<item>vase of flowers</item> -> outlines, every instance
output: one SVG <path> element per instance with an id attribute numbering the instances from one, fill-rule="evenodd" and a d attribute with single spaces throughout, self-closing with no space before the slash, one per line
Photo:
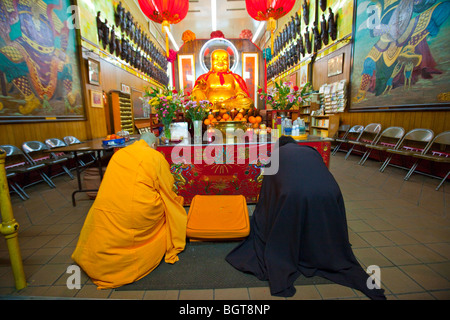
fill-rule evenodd
<path id="1" fill-rule="evenodd" d="M 156 116 L 159 121 L 163 124 L 164 128 L 164 134 L 167 143 L 171 138 L 170 126 L 177 112 L 181 110 L 183 106 L 183 102 L 184 96 L 182 93 L 179 93 L 175 90 L 168 87 L 163 88 L 151 88 L 151 90 L 146 90 L 145 97 L 150 97 L 149 103 L 153 108 L 156 112 Z"/>
<path id="2" fill-rule="evenodd" d="M 291 82 L 283 82 L 285 83 L 279 82 L 280 83 L 274 82 L 275 87 L 270 89 L 266 92 L 260 86 L 258 92 L 261 99 L 271 106 L 273 110 L 289 110 L 294 106 L 298 106 L 302 105 L 305 101 L 309 101 L 311 92 L 312 92 L 312 87 L 310 83 L 306 83 L 301 89 L 297 86 L 292 86 Z"/>
<path id="3" fill-rule="evenodd" d="M 191 99 L 185 103 L 183 107 L 186 119 L 190 120 L 193 124 L 194 128 L 194 143 L 199 145 L 202 141 L 202 124 L 203 120 L 207 115 L 209 111 L 212 106 L 212 104 L 207 100 L 196 101 Z"/>

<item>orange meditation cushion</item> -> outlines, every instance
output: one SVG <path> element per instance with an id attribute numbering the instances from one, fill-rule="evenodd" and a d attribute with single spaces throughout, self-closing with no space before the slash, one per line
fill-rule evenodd
<path id="1" fill-rule="evenodd" d="M 193 199 L 188 213 L 186 234 L 188 238 L 202 240 L 210 240 L 239 239 L 248 236 L 250 232 L 250 224 L 247 204 L 244 196 L 240 195 L 196 195 Z"/>

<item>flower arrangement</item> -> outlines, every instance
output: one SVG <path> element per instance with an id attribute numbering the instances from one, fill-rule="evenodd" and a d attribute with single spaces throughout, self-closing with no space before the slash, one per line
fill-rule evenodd
<path id="1" fill-rule="evenodd" d="M 242 30 L 239 36 L 240 39 L 246 39 L 251 40 L 253 36 L 252 31 L 248 29 L 243 29 L 245 30 Z"/>
<path id="2" fill-rule="evenodd" d="M 206 117 L 208 113 L 210 108 L 212 107 L 212 103 L 210 101 L 206 100 L 197 101 L 191 99 L 185 103 L 184 108 L 185 117 L 188 119 L 192 121 L 198 120 L 202 121 Z"/>
<path id="3" fill-rule="evenodd" d="M 291 109 L 294 105 L 302 105 L 304 101 L 309 101 L 309 96 L 312 91 L 312 87 L 310 83 L 306 83 L 301 90 L 296 86 L 291 87 L 292 84 L 290 82 L 286 82 L 282 83 L 281 81 L 278 83 L 274 81 L 275 87 L 265 92 L 260 86 L 258 92 L 261 99 L 266 101 L 267 104 L 271 105 L 274 110 L 287 110 Z"/>
<path id="4" fill-rule="evenodd" d="M 210 37 L 210 39 L 217 38 L 225 38 L 224 33 L 222 31 L 218 30 L 211 32 Z"/>
<path id="5" fill-rule="evenodd" d="M 169 51 L 169 56 L 167 57 L 167 61 L 172 63 L 173 62 L 175 61 L 177 56 L 177 52 L 175 50 L 171 49 Z"/>
<path id="6" fill-rule="evenodd" d="M 182 110 L 183 106 L 184 97 L 183 93 L 179 93 L 175 90 L 168 87 L 164 87 L 163 89 L 153 88 L 151 90 L 146 90 L 144 97 L 150 97 L 149 103 L 152 107 L 156 114 L 157 119 L 164 125 L 165 134 L 166 138 L 170 138 L 170 132 L 169 128 L 170 124 L 178 111 Z"/>
<path id="7" fill-rule="evenodd" d="M 191 30 L 187 30 L 183 32 L 182 37 L 182 41 L 185 43 L 191 41 L 196 40 L 196 37 L 195 32 L 194 34 Z"/>

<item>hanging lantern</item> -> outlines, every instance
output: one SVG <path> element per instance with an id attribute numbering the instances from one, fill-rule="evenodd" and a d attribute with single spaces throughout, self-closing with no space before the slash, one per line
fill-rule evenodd
<path id="1" fill-rule="evenodd" d="M 167 26 L 170 32 L 170 24 L 176 24 L 183 20 L 186 16 L 189 8 L 189 0 L 138 0 L 139 5 L 143 13 L 151 20 L 162 25 L 162 30 L 165 35 L 166 39 L 166 52 L 167 58 L 169 55 L 169 42 L 168 33 L 165 28 Z"/>
<path id="2" fill-rule="evenodd" d="M 267 21 L 268 25 L 267 29 L 271 32 L 271 48 L 273 53 L 274 39 L 274 32 L 276 28 L 276 20 L 282 17 L 291 11 L 295 3 L 295 0 L 273 0 L 269 1 L 265 0 L 246 0 L 246 8 L 249 15 L 254 19 L 258 21 Z"/>

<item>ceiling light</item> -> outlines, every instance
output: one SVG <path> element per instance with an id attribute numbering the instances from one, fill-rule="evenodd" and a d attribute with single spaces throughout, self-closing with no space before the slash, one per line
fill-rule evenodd
<path id="1" fill-rule="evenodd" d="M 216 31 L 217 29 L 217 15 L 216 0 L 211 0 L 211 7 L 212 25 L 212 31 Z"/>
<path id="2" fill-rule="evenodd" d="M 265 24 L 265 21 L 261 21 L 252 39 L 252 41 L 254 44 L 256 40 L 261 32 L 261 31 Z"/>

